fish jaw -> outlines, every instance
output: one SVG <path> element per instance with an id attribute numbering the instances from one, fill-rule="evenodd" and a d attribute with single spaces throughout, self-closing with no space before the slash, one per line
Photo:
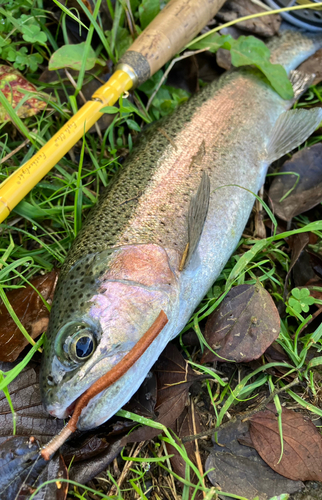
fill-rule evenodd
<path id="1" fill-rule="evenodd" d="M 100 279 L 96 280 L 94 292 L 87 302 L 85 313 L 74 304 L 74 315 L 67 314 L 60 321 L 58 331 L 53 331 L 49 327 L 49 335 L 45 343 L 45 354 L 41 369 L 41 378 L 40 382 L 43 402 L 48 413 L 59 418 L 65 418 L 70 415 L 78 398 L 102 376 L 114 367 L 134 346 L 154 322 L 162 309 L 172 324 L 178 311 L 179 294 L 177 277 L 171 269 L 166 251 L 158 245 L 149 245 L 135 245 L 116 249 L 108 263 L 104 255 L 97 256 L 92 265 Z M 96 347 L 92 355 L 84 362 L 77 363 L 68 357 L 68 347 L 72 341 L 71 329 L 75 329 L 75 325 L 85 325 L 85 331 L 91 331 Z M 140 385 L 146 374 L 146 364 L 139 369 L 135 363 L 134 371 L 135 375 L 131 384 L 122 389 L 122 378 L 116 383 L 121 396 L 118 401 L 127 401 Z M 87 407 L 82 411 L 82 419 L 86 418 L 86 428 L 95 427 L 112 416 L 104 412 L 104 417 L 96 412 L 95 408 L 101 398 L 101 394 L 90 404 L 90 413 Z M 57 298 L 53 305 L 61 308 L 61 301 Z M 153 357 L 153 351 L 156 339 L 148 350 Z M 159 336 L 163 336 L 168 324 Z M 78 263 L 71 269 L 73 273 Z M 101 266 L 105 267 L 103 275 Z"/>

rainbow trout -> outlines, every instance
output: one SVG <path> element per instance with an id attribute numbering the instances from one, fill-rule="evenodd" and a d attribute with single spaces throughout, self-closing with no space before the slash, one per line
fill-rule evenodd
<path id="1" fill-rule="evenodd" d="M 239 241 L 252 209 L 254 197 L 249 191 L 256 193 L 263 184 L 268 165 L 306 140 L 322 119 L 322 109 L 286 111 L 292 106 L 292 102 L 281 99 L 258 70 L 249 68 L 229 72 L 205 88 L 166 119 L 156 124 L 144 133 L 105 194 L 91 213 L 75 241 L 63 267 L 55 293 L 42 362 L 41 388 L 44 405 L 51 415 L 64 419 L 71 413 L 76 400 L 96 381 L 115 366 L 134 346 L 154 322 L 162 309 L 167 314 L 168 323 L 141 357 L 118 381 L 93 398 L 83 410 L 77 424 L 79 429 L 88 429 L 102 424 L 127 402 L 143 381 L 149 370 L 169 341 L 179 333 L 226 263 Z M 288 73 L 322 46 L 322 35 L 308 35 L 295 31 L 286 31 L 271 43 L 272 62 L 283 64 Z M 294 72 L 295 94 L 300 95 L 303 78 Z M 187 255 L 183 266 L 183 253 Z"/>

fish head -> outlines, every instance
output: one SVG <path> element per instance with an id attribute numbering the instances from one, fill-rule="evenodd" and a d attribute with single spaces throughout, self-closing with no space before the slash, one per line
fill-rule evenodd
<path id="1" fill-rule="evenodd" d="M 40 384 L 43 403 L 49 414 L 63 419 L 71 414 L 78 398 L 95 382 L 117 364 L 134 346 L 154 322 L 163 309 L 169 320 L 174 317 L 175 305 L 178 300 L 178 287 L 176 275 L 171 269 L 166 251 L 162 247 L 153 244 L 131 245 L 86 256 L 78 261 L 59 280 L 55 294 L 43 353 L 40 377 Z M 112 416 L 109 412 L 104 412 L 104 417 L 95 415 L 95 404 L 91 404 L 91 412 L 90 419 L 86 413 L 87 409 L 83 408 L 82 417 L 86 416 L 86 428 L 96 427 Z M 133 392 L 125 399 L 128 400 L 138 387 L 135 383 L 145 377 L 150 367 L 148 358 L 145 363 L 146 373 L 141 373 L 144 368 L 141 362 L 140 373 L 134 372 Z M 118 398 L 117 393 L 113 404 L 114 414 L 124 403 L 124 394 Z M 108 398 L 108 389 L 99 395 L 100 407 L 104 406 L 101 398 Z"/>

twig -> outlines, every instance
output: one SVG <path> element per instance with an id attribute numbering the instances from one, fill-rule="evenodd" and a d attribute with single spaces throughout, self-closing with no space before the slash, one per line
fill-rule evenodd
<path id="1" fill-rule="evenodd" d="M 114 483 L 108 494 L 108 497 L 115 495 L 116 495 L 118 486 L 119 489 L 126 478 L 128 474 L 129 470 L 132 465 L 132 461 L 128 460 L 123 468 L 122 472 L 117 482 L 117 487 Z M 138 444 L 136 449 L 133 454 L 133 451 L 136 445 L 136 443 L 134 443 L 134 444 L 129 455 L 129 457 L 135 458 L 140 452 L 145 443 L 145 441 L 143 441 Z"/>
<path id="2" fill-rule="evenodd" d="M 281 393 L 286 391 L 295 385 L 299 384 L 298 377 L 290 383 L 282 388 L 274 390 L 258 407 L 253 410 L 248 411 L 238 415 L 239 416 L 234 417 L 229 421 L 222 424 L 217 427 L 210 429 L 198 434 L 181 438 L 182 443 L 193 441 L 193 440 L 202 438 L 202 437 L 211 435 L 220 430 L 228 428 L 232 426 L 238 421 L 245 421 L 251 418 L 255 414 L 262 410 L 273 400 L 275 396 Z"/>
<path id="3" fill-rule="evenodd" d="M 151 104 L 156 94 L 165 80 L 176 62 L 177 62 L 193 55 L 207 51 L 210 48 L 208 47 L 202 49 L 194 51 L 189 51 L 184 53 L 183 55 L 176 58 L 172 60 L 162 77 L 155 90 L 149 99 L 146 107 L 146 111 L 148 111 Z"/>
<path id="4" fill-rule="evenodd" d="M 172 485 L 172 488 L 173 498 L 177 499 L 177 493 L 173 474 L 170 474 L 170 479 L 168 476 L 167 479 L 169 479 L 171 484 L 170 489 Z M 162 447 L 165 454 L 166 455 L 168 455 L 168 450 L 167 450 L 165 442 L 162 440 Z M 169 458 L 166 458 L 167 465 L 170 471 L 172 471 L 172 468 L 171 463 Z"/>
<path id="5" fill-rule="evenodd" d="M 18 152 L 26 145 L 31 141 L 28 138 L 24 140 L 19 146 L 9 153 L 4 157 L 0 160 L 0 164 L 2 164 L 3 163 L 9 159 Z M 32 132 L 36 132 L 36 129 L 33 129 Z"/>
<path id="6" fill-rule="evenodd" d="M 204 474 L 204 473 L 199 450 L 198 441 L 199 440 L 195 439 L 195 455 L 198 469 L 202 478 L 202 485 L 205 489 Z M 191 412 L 192 416 L 193 432 L 196 434 L 195 412 L 195 411 L 193 399 L 192 397 L 191 400 Z M 203 493 L 203 498 L 207 497 L 206 496 L 206 494 L 204 490 Z"/>

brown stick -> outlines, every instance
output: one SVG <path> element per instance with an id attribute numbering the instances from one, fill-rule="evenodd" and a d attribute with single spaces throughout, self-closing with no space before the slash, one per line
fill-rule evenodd
<path id="1" fill-rule="evenodd" d="M 41 455 L 45 460 L 49 460 L 50 456 L 56 451 L 77 428 L 77 423 L 82 411 L 87 405 L 91 399 L 104 390 L 115 383 L 119 379 L 128 371 L 143 354 L 162 330 L 167 323 L 168 319 L 164 311 L 161 311 L 159 315 L 152 325 L 124 358 L 108 372 L 97 380 L 94 384 L 83 393 L 78 400 L 74 411 L 72 417 L 62 431 L 41 450 Z"/>

